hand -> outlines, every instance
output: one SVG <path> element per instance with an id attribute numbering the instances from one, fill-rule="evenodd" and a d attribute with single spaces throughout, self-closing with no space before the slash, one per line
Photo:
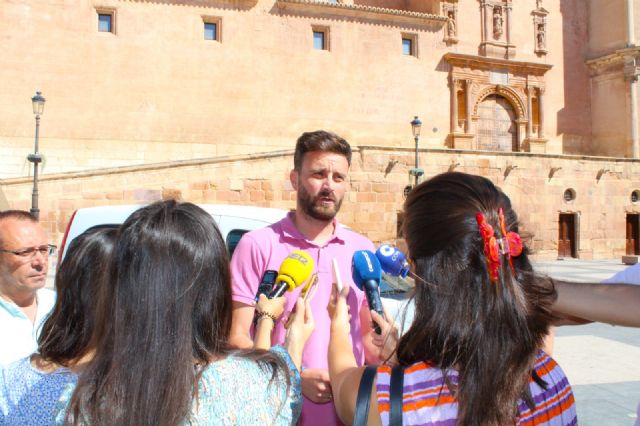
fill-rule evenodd
<path id="1" fill-rule="evenodd" d="M 301 372 L 302 386 L 302 392 L 305 397 L 314 402 L 320 404 L 328 403 L 332 401 L 332 391 L 329 378 L 329 374 L 327 370 L 321 369 L 308 368 Z"/>
<path id="2" fill-rule="evenodd" d="M 350 321 L 351 317 L 349 308 L 346 299 L 350 291 L 350 286 L 344 286 L 339 294 L 335 282 L 332 286 L 331 294 L 327 308 L 332 324 L 332 328 L 336 327 L 344 329 L 348 334 L 350 331 Z"/>
<path id="3" fill-rule="evenodd" d="M 377 348 L 378 352 L 376 354 L 380 361 L 384 361 L 388 360 L 392 364 L 396 364 L 395 352 L 399 338 L 399 327 L 390 317 L 383 305 L 384 314 L 384 318 L 376 312 L 372 310 L 370 311 L 372 320 L 381 328 L 381 335 L 372 330 L 371 335 L 373 345 Z"/>
<path id="4" fill-rule="evenodd" d="M 308 300 L 304 300 L 300 298 L 296 301 L 295 311 L 290 315 L 286 325 L 287 329 L 286 341 L 296 340 L 299 344 L 304 345 L 312 333 L 315 327 L 315 323 L 312 311 Z"/>
<path id="5" fill-rule="evenodd" d="M 268 313 L 272 315 L 276 318 L 280 317 L 284 311 L 285 303 L 286 302 L 285 297 L 279 297 L 271 299 L 267 298 L 264 294 L 260 294 L 259 299 L 256 306 L 256 312 L 259 313 L 264 312 Z"/>

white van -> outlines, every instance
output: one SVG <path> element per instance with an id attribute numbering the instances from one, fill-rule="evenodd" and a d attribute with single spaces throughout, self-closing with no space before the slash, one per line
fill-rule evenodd
<path id="1" fill-rule="evenodd" d="M 248 231 L 264 227 L 276 222 L 284 217 L 289 211 L 281 209 L 238 205 L 212 204 L 202 204 L 198 206 L 209 213 L 215 220 L 225 241 L 230 254 L 232 254 L 242 235 Z M 87 229 L 97 226 L 118 226 L 124 222 L 130 214 L 145 205 L 113 205 L 78 209 L 73 214 L 68 224 L 60 246 L 58 262 L 62 260 L 71 241 Z"/>

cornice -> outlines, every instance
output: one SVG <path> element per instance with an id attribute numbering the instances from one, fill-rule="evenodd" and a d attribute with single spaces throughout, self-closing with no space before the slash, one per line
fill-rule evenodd
<path id="1" fill-rule="evenodd" d="M 284 9 L 306 10 L 318 13 L 336 13 L 343 14 L 347 16 L 359 16 L 363 15 L 368 18 L 387 17 L 401 18 L 408 21 L 442 25 L 447 22 L 447 17 L 426 13 L 372 6 L 338 3 L 332 3 L 324 1 L 304 0 L 276 0 L 277 8 Z"/>
<path id="2" fill-rule="evenodd" d="M 634 56 L 640 56 L 640 46 L 635 46 L 627 48 L 619 49 L 612 53 L 601 56 L 591 59 L 585 61 L 586 65 L 593 69 L 618 64 L 622 64 L 625 57 Z"/>
<path id="3" fill-rule="evenodd" d="M 452 53 L 446 53 L 443 57 L 446 62 L 453 66 L 486 69 L 505 68 L 511 70 L 522 70 L 527 73 L 541 75 L 547 72 L 553 65 L 534 62 L 517 61 L 466 54 Z"/>

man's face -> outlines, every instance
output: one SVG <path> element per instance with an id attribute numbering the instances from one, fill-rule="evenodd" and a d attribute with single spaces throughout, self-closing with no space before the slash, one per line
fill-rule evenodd
<path id="1" fill-rule="evenodd" d="M 323 221 L 331 221 L 339 211 L 346 189 L 346 182 L 349 166 L 346 158 L 340 154 L 317 151 L 306 153 L 303 159 L 301 171 L 291 171 L 291 183 L 297 191 L 297 209 L 315 219 Z"/>
<path id="2" fill-rule="evenodd" d="M 0 252 L 0 293 L 8 296 L 33 292 L 45 286 L 48 268 L 48 256 L 41 254 L 37 249 L 32 256 L 21 256 L 6 252 Z M 48 245 L 48 240 L 42 227 L 37 223 L 25 220 L 18 220 L 11 218 L 0 220 L 0 249 L 18 251 L 33 247 L 39 247 Z"/>

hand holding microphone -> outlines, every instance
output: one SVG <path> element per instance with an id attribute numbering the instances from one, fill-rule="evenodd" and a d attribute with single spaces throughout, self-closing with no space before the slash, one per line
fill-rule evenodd
<path id="1" fill-rule="evenodd" d="M 379 288 L 382 270 L 379 262 L 373 252 L 366 250 L 355 251 L 352 260 L 352 278 L 357 287 L 365 293 L 369 307 L 384 318 L 384 313 L 380 297 Z M 377 323 L 374 323 L 374 329 L 377 334 L 381 334 L 381 330 Z"/>

